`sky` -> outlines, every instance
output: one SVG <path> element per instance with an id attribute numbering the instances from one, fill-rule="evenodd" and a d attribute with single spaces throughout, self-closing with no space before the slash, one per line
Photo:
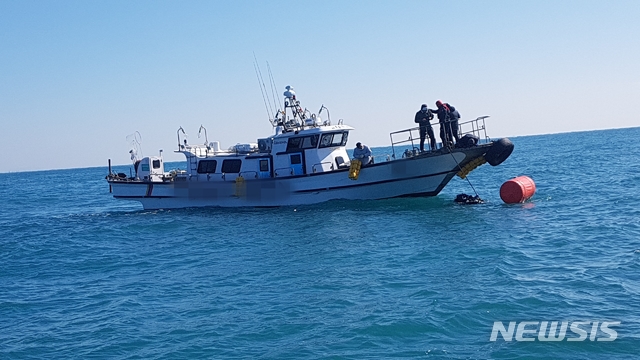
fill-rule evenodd
<path id="1" fill-rule="evenodd" d="M 197 135 L 201 124 L 207 129 L 208 141 L 220 141 L 223 148 L 269 136 L 273 133 L 254 68 L 254 53 L 268 88 L 267 61 L 278 89 L 278 104 L 286 84 L 294 87 L 302 106 L 316 113 L 322 104 L 329 109 L 333 123 L 340 119 L 354 127 L 348 146 L 360 141 L 372 147 L 389 146 L 389 132 L 414 127 L 413 118 L 423 102 L 433 108 L 438 98 L 457 107 L 464 121 L 488 114 L 487 129 L 491 138 L 640 126 L 640 1 L 542 1 L 441 1 L 242 1 L 54 1 L 0 0 L 0 126 L 3 146 L 0 152 L 0 172 L 105 166 L 110 158 L 114 164 L 130 164 L 128 135 L 139 131 L 143 155 L 154 155 L 163 148 L 165 161 L 183 160 L 183 155 L 172 152 L 177 148 L 176 130 L 182 125 L 193 144 L 205 141 Z"/>

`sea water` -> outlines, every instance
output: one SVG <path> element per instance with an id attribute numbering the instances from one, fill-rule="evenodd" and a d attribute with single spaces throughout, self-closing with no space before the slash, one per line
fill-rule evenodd
<path id="1" fill-rule="evenodd" d="M 484 164 L 469 175 L 470 182 L 486 204 L 461 206 L 452 201 L 458 193 L 475 194 L 469 183 L 456 177 L 438 197 L 373 201 L 334 201 L 318 205 L 261 209 L 195 209 L 146 211 L 137 203 L 112 199 L 105 179 L 107 167 L 0 174 L 0 359 L 201 359 L 248 358 L 301 359 L 332 358 L 365 359 L 413 358 L 458 359 L 515 358 L 622 359 L 635 357 L 640 348 L 640 146 L 640 128 L 512 138 L 516 148 L 511 157 L 497 168 Z M 586 340 L 545 342 L 530 333 L 520 337 L 490 339 L 495 322 L 518 325 L 524 322 L 585 322 Z M 518 175 L 528 175 L 538 184 L 534 198 L 525 204 L 504 205 L 498 196 L 501 183 Z M 592 341 L 590 331 L 594 322 L 614 322 L 615 340 L 596 341 L 608 335 L 597 329 Z M 390 148 L 373 149 L 377 155 L 390 154 Z M 567 338 L 579 335 L 567 330 Z M 116 167 L 127 174 L 129 167 Z"/>

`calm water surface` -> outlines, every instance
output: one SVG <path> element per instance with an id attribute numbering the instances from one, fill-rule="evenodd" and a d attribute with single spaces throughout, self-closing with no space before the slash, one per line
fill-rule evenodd
<path id="1" fill-rule="evenodd" d="M 468 177 L 487 204 L 461 207 L 451 201 L 459 192 L 473 193 L 467 182 L 457 178 L 436 198 L 374 201 L 338 201 L 312 206 L 265 209 L 193 209 L 145 212 L 138 203 L 113 200 L 109 195 L 103 168 L 0 174 L 0 295 L 0 359 L 100 358 L 123 359 L 265 358 L 288 359 L 351 358 L 513 359 L 517 358 L 616 359 L 634 358 L 640 347 L 640 147 L 624 139 L 640 139 L 640 128 L 513 138 L 516 148 L 511 158 L 498 167 L 483 165 Z M 616 341 L 549 342 L 489 341 L 494 321 L 598 321 L 618 321 Z M 519 174 L 533 177 L 539 189 L 531 202 L 520 205 L 504 205 L 498 196 L 501 183 Z M 378 154 L 388 153 L 389 149 L 373 149 Z"/>

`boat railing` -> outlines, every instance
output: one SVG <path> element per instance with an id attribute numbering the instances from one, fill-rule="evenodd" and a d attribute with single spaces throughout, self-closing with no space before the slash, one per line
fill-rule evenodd
<path id="1" fill-rule="evenodd" d="M 223 173 L 196 173 L 194 174 L 190 174 L 189 173 L 188 178 L 193 181 L 208 181 L 225 180 L 225 174 Z"/>
<path id="2" fill-rule="evenodd" d="M 388 154 L 384 153 L 386 154 L 374 155 L 372 157 L 372 163 L 378 163 L 390 161 L 392 155 Z"/>
<path id="3" fill-rule="evenodd" d="M 392 148 L 392 158 L 395 159 L 397 158 L 395 153 L 396 147 L 401 146 L 407 146 L 410 144 L 411 151 L 418 150 L 420 149 L 418 147 L 420 143 L 419 127 L 416 127 L 408 129 L 402 130 L 390 133 L 391 144 Z M 427 133 L 425 141 L 426 146 L 430 149 L 430 137 Z M 427 150 L 428 153 L 432 150 Z"/>
<path id="4" fill-rule="evenodd" d="M 186 152 L 196 157 L 208 157 L 208 153 L 210 150 L 208 147 L 200 145 L 194 145 L 196 146 L 188 145 L 181 145 L 178 151 L 176 152 Z"/>
<path id="5" fill-rule="evenodd" d="M 208 173 L 206 177 L 207 181 L 214 180 L 225 180 L 225 174 L 223 173 Z"/>
<path id="6" fill-rule="evenodd" d="M 325 165 L 328 165 L 328 171 L 331 171 L 334 170 L 334 166 L 332 162 L 323 162 L 312 165 L 312 169 L 313 173 L 322 172 L 327 171 L 326 169 L 325 171 Z"/>
<path id="7" fill-rule="evenodd" d="M 392 148 L 392 158 L 395 159 L 397 158 L 395 153 L 396 147 L 403 146 L 410 146 L 410 152 L 415 155 L 419 150 L 420 137 L 419 134 L 419 127 L 411 128 L 390 133 L 391 144 Z M 474 119 L 458 123 L 458 132 L 460 136 L 471 134 L 486 142 L 490 142 L 490 138 L 487 136 L 485 119 L 490 116 L 481 116 Z M 427 133 L 425 140 L 425 147 L 430 149 L 430 137 Z M 432 128 L 439 122 L 434 122 L 431 124 Z M 442 147 L 442 143 L 437 143 L 436 147 Z M 429 152 L 433 150 L 425 150 L 425 152 Z M 434 129 L 434 134 L 436 133 Z"/>
<path id="8" fill-rule="evenodd" d="M 491 141 L 486 132 L 486 128 L 485 119 L 490 116 L 480 116 L 475 119 L 463 122 L 459 122 L 458 127 L 459 125 L 459 133 L 461 137 L 467 134 L 472 134 L 480 139 L 484 139 L 487 143 Z"/>
<path id="9" fill-rule="evenodd" d="M 238 177 L 242 176 L 241 175 L 241 173 L 237 173 L 233 172 L 229 173 L 223 173 L 225 172 L 219 174 L 221 174 L 221 179 L 225 181 L 236 181 Z"/>
<path id="10" fill-rule="evenodd" d="M 208 148 L 206 147 L 198 146 L 194 146 L 193 148 L 192 146 L 193 153 L 198 157 L 207 157 L 208 155 Z"/>
<path id="11" fill-rule="evenodd" d="M 283 168 L 278 168 L 274 170 L 274 175 L 275 177 L 282 176 L 290 176 L 294 175 L 294 169 L 291 167 L 287 167 Z"/>
<path id="12" fill-rule="evenodd" d="M 252 178 L 258 178 L 258 172 L 256 171 L 242 171 L 244 172 L 240 172 L 239 175 L 246 179 L 252 176 L 254 177 Z"/>

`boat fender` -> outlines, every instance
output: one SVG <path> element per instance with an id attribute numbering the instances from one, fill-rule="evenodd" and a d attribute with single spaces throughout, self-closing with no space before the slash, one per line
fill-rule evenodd
<path id="1" fill-rule="evenodd" d="M 349 179 L 353 180 L 357 180 L 359 176 L 360 171 L 362 162 L 361 161 L 357 159 L 352 159 L 351 162 L 349 173 Z"/>
<path id="2" fill-rule="evenodd" d="M 507 138 L 503 138 L 494 142 L 490 148 L 485 155 L 485 158 L 490 165 L 495 166 L 500 164 L 506 160 L 512 153 L 514 148 L 514 144 Z"/>
<path id="3" fill-rule="evenodd" d="M 520 176 L 504 182 L 500 189 L 500 197 L 505 203 L 510 204 L 523 203 L 532 197 L 536 190 L 535 182 L 530 178 L 526 176 Z"/>

